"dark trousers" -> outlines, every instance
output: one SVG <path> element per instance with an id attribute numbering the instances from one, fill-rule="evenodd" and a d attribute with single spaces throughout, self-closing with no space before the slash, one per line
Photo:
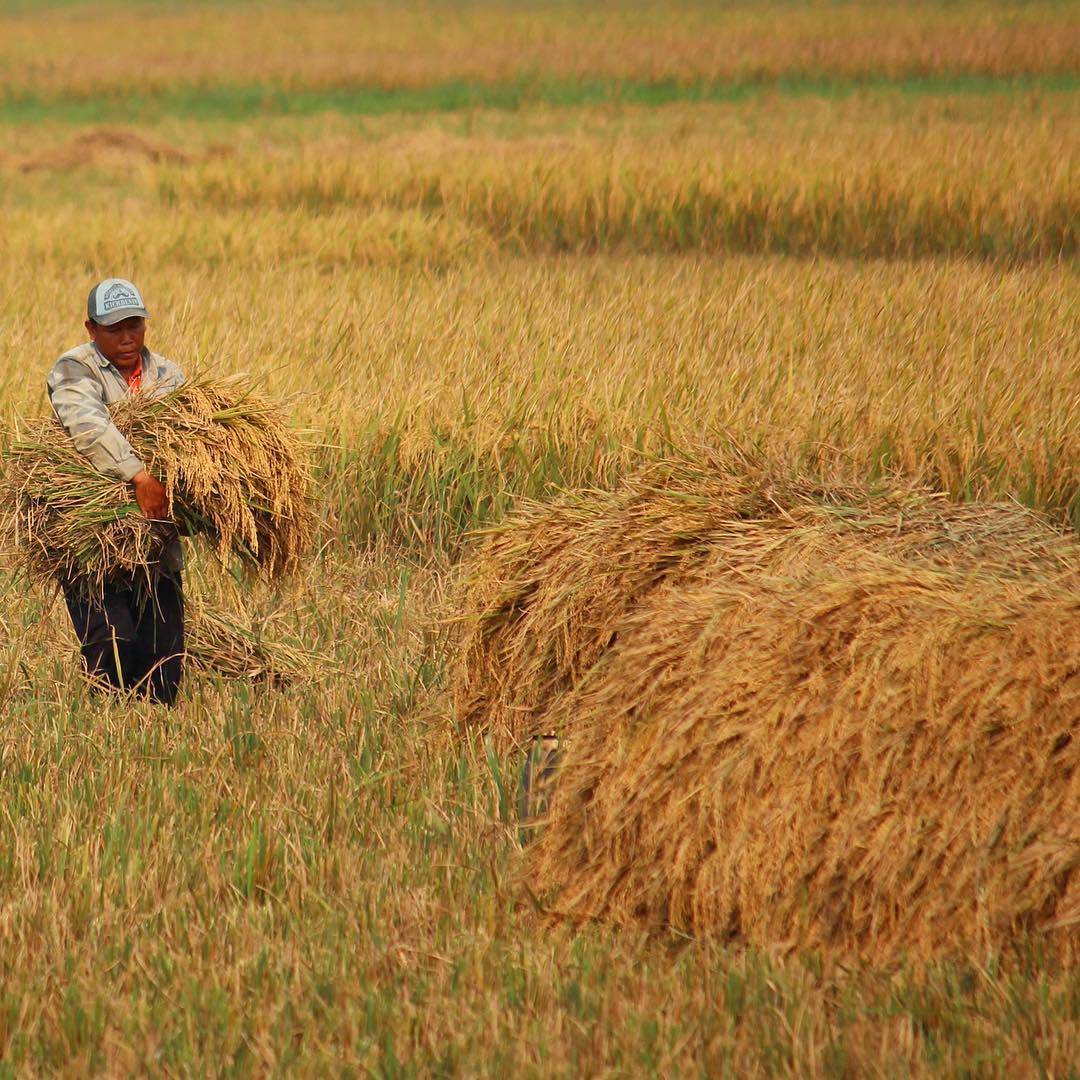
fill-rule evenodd
<path id="1" fill-rule="evenodd" d="M 84 665 L 89 675 L 116 690 L 132 690 L 156 702 L 171 706 L 175 701 L 182 677 L 184 650 L 184 601 L 180 578 L 161 575 L 152 586 L 138 589 L 107 585 L 102 595 L 89 599 L 73 586 L 65 585 L 64 594 L 75 631 L 79 638 Z"/>

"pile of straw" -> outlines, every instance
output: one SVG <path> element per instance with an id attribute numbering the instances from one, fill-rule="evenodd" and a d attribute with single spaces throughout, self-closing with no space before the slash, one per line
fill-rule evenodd
<path id="1" fill-rule="evenodd" d="M 878 960 L 1002 947 L 1029 933 L 1061 956 L 1080 938 L 1080 546 L 1053 523 L 1016 505 L 958 505 L 916 488 L 817 484 L 738 461 L 654 462 L 610 492 L 583 492 L 524 508 L 491 534 L 466 572 L 464 634 L 454 684 L 459 719 L 512 746 L 551 730 L 564 738 L 550 812 L 526 854 L 525 882 L 542 907 L 569 920 L 600 919 L 781 948 L 797 947 Z"/>
<path id="2" fill-rule="evenodd" d="M 78 134 L 63 144 L 50 148 L 21 161 L 19 167 L 22 172 L 32 172 L 41 170 L 70 171 L 95 165 L 102 159 L 112 156 L 130 160 L 146 160 L 156 163 L 187 164 L 192 160 L 191 155 L 160 140 L 152 140 L 131 130 L 112 128 L 100 128 Z"/>
<path id="3" fill-rule="evenodd" d="M 194 378 L 164 397 L 136 394 L 112 407 L 113 421 L 169 492 L 173 516 L 182 532 L 207 536 L 223 561 L 234 555 L 270 582 L 295 569 L 310 542 L 313 522 L 309 499 L 309 464 L 300 438 L 289 428 L 282 410 L 253 391 L 248 381 L 235 378 Z M 42 419 L 24 429 L 10 447 L 4 481 L 5 540 L 16 549 L 26 572 L 33 578 L 48 581 L 58 577 L 78 579 L 94 590 L 105 580 L 137 576 L 155 565 L 175 531 L 171 526 L 150 522 L 140 514 L 130 486 L 104 478 L 83 459 L 55 419 Z"/>
<path id="4" fill-rule="evenodd" d="M 315 670 L 325 670 L 326 661 L 298 644 L 271 633 L 266 625 L 258 626 L 238 612 L 196 601 L 188 605 L 185 650 L 188 663 L 195 671 L 230 679 L 269 684 L 278 689 L 313 678 Z"/>
<path id="5" fill-rule="evenodd" d="M 1051 955 L 1075 960 L 1080 926 L 1080 589 L 1070 577 L 1034 582 L 916 568 L 897 560 L 866 555 L 863 568 L 666 586 L 622 625 L 618 642 L 576 689 L 556 700 L 544 724 L 573 728 L 548 823 L 527 853 L 527 880 L 542 904 L 573 920 L 599 918 L 771 947 L 820 949 L 825 955 L 891 962 L 900 958 L 997 950 L 1029 935 Z"/>
<path id="6" fill-rule="evenodd" d="M 463 638 L 454 675 L 455 707 L 461 722 L 517 745 L 546 730 L 553 701 L 575 685 L 618 639 L 631 615 L 663 584 L 728 581 L 751 586 L 762 574 L 785 575 L 825 563 L 857 570 L 870 551 L 920 565 L 1010 577 L 1077 573 L 1077 546 L 1042 517 L 1015 505 L 958 505 L 919 489 L 894 487 L 876 490 L 850 485 L 827 485 L 775 473 L 753 462 L 703 459 L 696 461 L 660 461 L 640 470 L 611 492 L 587 491 L 524 507 L 492 531 L 465 572 L 461 599 Z"/>

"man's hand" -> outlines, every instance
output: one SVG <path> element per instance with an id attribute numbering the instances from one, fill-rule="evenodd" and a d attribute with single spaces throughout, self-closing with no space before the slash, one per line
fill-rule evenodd
<path id="1" fill-rule="evenodd" d="M 169 521 L 169 501 L 165 487 L 154 477 L 145 468 L 133 477 L 132 481 L 135 491 L 135 497 L 140 510 L 147 519 L 158 521 Z"/>

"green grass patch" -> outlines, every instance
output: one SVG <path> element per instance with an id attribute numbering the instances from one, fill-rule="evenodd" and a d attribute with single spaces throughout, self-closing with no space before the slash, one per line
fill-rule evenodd
<path id="1" fill-rule="evenodd" d="M 972 74 L 886 78 L 844 79 L 797 77 L 774 80 L 747 80 L 730 82 L 614 80 L 565 80 L 525 77 L 506 82 L 486 84 L 454 81 L 419 88 L 359 86 L 327 90 L 294 90 L 268 84 L 221 86 L 180 86 L 163 93 L 88 97 L 77 96 L 49 97 L 19 93 L 0 98 L 0 122 L 26 124 L 44 121 L 75 123 L 151 122 L 166 118 L 243 121 L 266 116 L 305 116 L 328 112 L 361 116 L 407 113 L 457 112 L 478 109 L 513 111 L 535 106 L 562 108 L 606 105 L 661 106 L 676 103 L 735 103 L 758 100 L 764 96 L 842 98 L 861 93 L 895 93 L 905 95 L 978 95 L 1040 92 L 1067 93 L 1080 89 L 1080 72 L 1062 75 L 1012 76 L 1005 78 Z"/>

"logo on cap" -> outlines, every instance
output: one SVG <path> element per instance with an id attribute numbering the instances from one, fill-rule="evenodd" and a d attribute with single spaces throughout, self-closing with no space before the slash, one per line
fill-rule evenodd
<path id="1" fill-rule="evenodd" d="M 106 291 L 101 299 L 101 311 L 106 312 L 120 308 L 135 307 L 142 307 L 141 299 L 133 290 L 123 283 L 117 282 L 111 286 Z"/>

